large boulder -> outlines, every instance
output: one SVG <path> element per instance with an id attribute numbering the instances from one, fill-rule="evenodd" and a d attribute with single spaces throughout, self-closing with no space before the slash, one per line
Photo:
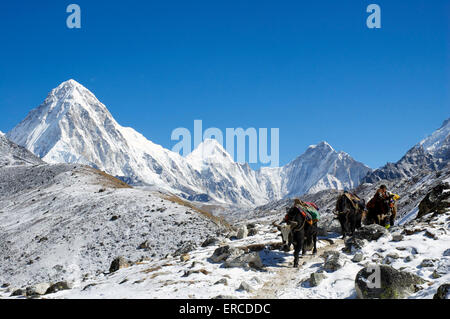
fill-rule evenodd
<path id="1" fill-rule="evenodd" d="M 247 226 L 241 226 L 238 230 L 236 235 L 237 239 L 243 239 L 247 237 L 248 235 L 248 231 Z"/>
<path id="2" fill-rule="evenodd" d="M 264 266 L 261 260 L 259 252 L 251 252 L 236 257 L 232 259 L 228 258 L 224 263 L 224 267 L 227 268 L 232 268 L 236 267 L 245 268 L 249 267 L 251 268 L 260 269 Z"/>
<path id="3" fill-rule="evenodd" d="M 347 253 L 355 253 L 359 251 L 367 244 L 367 240 L 357 238 L 353 237 L 350 237 L 345 240 L 345 246 L 342 250 Z"/>
<path id="4" fill-rule="evenodd" d="M 215 245 L 220 241 L 217 238 L 213 237 L 209 237 L 202 243 L 201 247 L 206 247 Z"/>
<path id="5" fill-rule="evenodd" d="M 333 272 L 343 267 L 345 262 L 341 257 L 340 253 L 336 251 L 328 251 L 321 255 L 323 256 L 321 257 L 325 259 L 323 266 L 323 269 L 329 272 Z"/>
<path id="6" fill-rule="evenodd" d="M 433 188 L 425 197 L 419 204 L 419 211 L 417 215 L 416 220 L 430 213 L 441 214 L 450 208 L 450 183 L 441 183 Z"/>
<path id="7" fill-rule="evenodd" d="M 72 284 L 71 284 L 66 281 L 62 281 L 51 285 L 47 290 L 45 294 L 50 294 L 55 293 L 59 291 L 72 289 L 73 288 Z"/>
<path id="8" fill-rule="evenodd" d="M 407 272 L 397 270 L 390 266 L 384 265 L 369 265 L 358 272 L 355 279 L 355 287 L 358 298 L 363 299 L 400 299 L 405 298 L 419 290 L 418 286 L 425 283 L 425 280 L 414 274 Z"/>
<path id="9" fill-rule="evenodd" d="M 389 235 L 389 231 L 384 227 L 380 225 L 374 224 L 370 224 L 372 225 L 366 225 L 356 230 L 353 237 L 357 239 L 365 239 L 369 241 L 375 241 L 382 237 L 388 236 Z"/>
<path id="10" fill-rule="evenodd" d="M 327 278 L 327 277 L 325 274 L 321 273 L 312 273 L 310 276 L 309 282 L 311 287 L 315 287 L 319 285 L 323 280 Z"/>
<path id="11" fill-rule="evenodd" d="M 438 289 L 436 293 L 433 297 L 433 299 L 450 299 L 450 284 L 442 284 Z"/>
<path id="12" fill-rule="evenodd" d="M 110 273 L 116 272 L 117 271 L 121 269 L 129 267 L 129 264 L 127 260 L 123 257 L 116 257 L 112 262 L 109 269 Z"/>
<path id="13" fill-rule="evenodd" d="M 450 259 L 446 258 L 444 258 L 439 260 L 437 266 L 432 275 L 433 278 L 439 278 L 444 276 L 450 273 Z"/>
<path id="14" fill-rule="evenodd" d="M 244 282 L 242 282 L 237 290 L 242 291 L 244 291 L 250 293 L 254 291 L 254 290 L 248 283 Z"/>
<path id="15" fill-rule="evenodd" d="M 33 297 L 42 295 L 46 294 L 47 290 L 49 289 L 50 285 L 49 283 L 40 283 L 26 288 L 26 296 L 29 297 Z"/>
<path id="16" fill-rule="evenodd" d="M 184 243 L 183 243 L 180 248 L 176 250 L 173 254 L 174 257 L 180 256 L 191 252 L 191 251 L 195 250 L 197 246 L 195 242 L 191 241 L 189 241 Z"/>
<path id="17" fill-rule="evenodd" d="M 245 252 L 244 251 L 238 248 L 227 245 L 226 246 L 222 246 L 216 249 L 213 254 L 210 258 L 211 261 L 216 263 L 220 262 L 225 261 L 229 258 L 235 258 L 243 254 Z"/>

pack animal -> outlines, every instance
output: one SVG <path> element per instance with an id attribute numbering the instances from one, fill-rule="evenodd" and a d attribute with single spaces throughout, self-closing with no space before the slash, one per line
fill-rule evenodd
<path id="1" fill-rule="evenodd" d="M 361 227 L 363 218 L 365 216 L 366 208 L 365 201 L 360 199 L 354 194 L 344 192 L 338 199 L 336 205 L 335 211 L 336 217 L 339 221 L 341 226 L 341 231 L 344 239 L 347 235 L 351 236 L 354 234 L 355 230 Z"/>
<path id="2" fill-rule="evenodd" d="M 308 222 L 307 217 L 303 214 L 301 209 L 296 206 L 289 209 L 285 218 L 286 222 L 290 227 L 292 235 L 292 242 L 294 245 L 294 267 L 298 267 L 298 264 L 300 251 L 302 251 L 302 255 L 306 255 L 306 252 L 312 249 L 312 253 L 315 254 L 317 253 L 317 234 L 318 232 L 317 223 L 312 223 Z"/>

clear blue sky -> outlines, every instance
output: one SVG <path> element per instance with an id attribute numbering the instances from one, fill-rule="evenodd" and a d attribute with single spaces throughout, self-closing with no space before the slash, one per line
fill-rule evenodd
<path id="1" fill-rule="evenodd" d="M 202 119 L 204 127 L 276 127 L 280 128 L 280 160 L 283 165 L 301 154 L 308 145 L 326 140 L 336 149 L 346 151 L 356 159 L 374 168 L 398 159 L 412 146 L 439 127 L 450 115 L 449 82 L 450 2 L 446 0 L 390 0 L 268 1 L 264 0 L 188 1 L 72 1 L 0 1 L 0 131 L 8 131 L 44 100 L 48 92 L 62 81 L 73 78 L 87 87 L 105 104 L 120 124 L 133 127 L 151 140 L 168 148 L 176 144 L 170 140 L 171 131 L 177 127 L 193 128 L 193 119 Z M 380 4 L 382 11 L 382 29 L 372 31 L 366 27 L 366 6 L 371 3 Z M 71 3 L 80 4 L 82 12 L 82 30 L 71 30 L 66 27 L 66 6 Z"/>

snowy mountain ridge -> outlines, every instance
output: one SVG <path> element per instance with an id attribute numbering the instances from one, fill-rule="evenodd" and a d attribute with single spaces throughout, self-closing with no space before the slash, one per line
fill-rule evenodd
<path id="1" fill-rule="evenodd" d="M 410 178 L 421 172 L 433 172 L 443 169 L 450 161 L 450 118 L 445 120 L 442 126 L 431 135 L 420 142 L 413 147 L 396 163 L 388 163 L 384 166 L 368 174 L 362 181 L 365 182 L 374 183 L 381 180 L 393 180 L 405 178 Z"/>
<path id="2" fill-rule="evenodd" d="M 326 141 L 311 147 L 302 155 L 290 163 L 281 168 L 263 168 L 257 171 L 251 169 L 249 165 L 236 163 L 216 140 L 205 140 L 186 158 L 150 141 L 133 129 L 120 126 L 107 109 L 90 91 L 74 80 L 68 80 L 52 90 L 42 105 L 31 111 L 25 119 L 6 135 L 10 140 L 26 148 L 49 163 L 78 163 L 93 166 L 134 185 L 149 185 L 159 187 L 186 198 L 199 195 L 204 195 L 218 202 L 245 205 L 261 204 L 290 195 L 299 195 L 328 188 L 344 189 L 354 187 L 371 170 L 367 166 L 352 159 L 348 154 L 335 151 Z"/>

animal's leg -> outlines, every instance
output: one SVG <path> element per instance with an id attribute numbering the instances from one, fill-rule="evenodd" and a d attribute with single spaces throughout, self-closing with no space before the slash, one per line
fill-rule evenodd
<path id="1" fill-rule="evenodd" d="M 317 240 L 317 235 L 318 234 L 314 235 L 313 240 L 314 242 L 313 255 L 316 255 L 317 253 L 317 246 L 316 248 Z"/>
<path id="2" fill-rule="evenodd" d="M 306 251 L 307 241 L 304 237 L 305 236 L 301 236 L 303 237 L 301 244 L 302 250 L 302 256 L 306 255 L 307 249 Z"/>
<path id="3" fill-rule="evenodd" d="M 303 248 L 303 237 L 302 239 L 303 234 L 304 233 L 300 234 L 300 232 L 295 232 L 293 235 L 295 251 L 294 249 L 294 268 L 297 268 L 299 263 L 299 260 L 300 250 L 304 249 Z M 302 236 L 300 236 L 301 234 Z"/>
<path id="4" fill-rule="evenodd" d="M 356 223 L 355 218 L 357 217 L 352 216 L 351 220 L 350 221 L 350 228 L 351 236 L 353 236 L 356 228 Z"/>

